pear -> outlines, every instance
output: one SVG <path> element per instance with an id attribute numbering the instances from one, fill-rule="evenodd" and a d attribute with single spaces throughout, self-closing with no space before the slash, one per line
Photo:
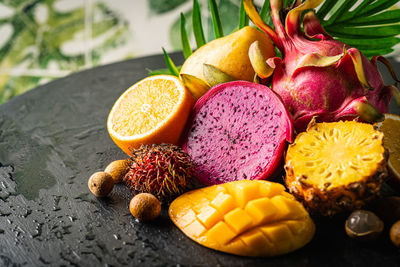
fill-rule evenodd
<path id="1" fill-rule="evenodd" d="M 248 55 L 250 46 L 253 42 L 258 41 L 261 52 L 265 59 L 275 56 L 274 48 L 267 35 L 250 26 L 246 26 L 241 29 L 226 36 L 212 41 L 204 45 L 195 51 L 192 55 L 187 58 L 182 67 L 180 72 L 181 76 L 190 75 L 200 79 L 205 82 L 207 81 L 204 75 L 204 64 L 210 65 L 221 71 L 236 80 L 240 80 L 253 81 L 255 73 L 252 66 Z M 192 88 L 192 94 L 199 95 L 199 92 L 194 92 Z M 200 96 L 204 93 L 204 86 Z"/>

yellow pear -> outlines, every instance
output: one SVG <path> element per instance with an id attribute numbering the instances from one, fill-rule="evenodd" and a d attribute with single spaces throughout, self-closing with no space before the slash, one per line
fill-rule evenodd
<path id="1" fill-rule="evenodd" d="M 247 26 L 227 36 L 212 41 L 204 45 L 198 49 L 190 56 L 186 60 L 181 69 L 180 75 L 185 74 L 194 76 L 204 81 L 206 80 L 203 74 L 203 64 L 208 64 L 213 66 L 230 76 L 236 80 L 240 80 L 253 81 L 255 73 L 250 62 L 248 54 L 250 45 L 255 41 L 258 41 L 262 54 L 265 59 L 275 56 L 274 48 L 270 40 L 265 34 L 250 26 Z"/>

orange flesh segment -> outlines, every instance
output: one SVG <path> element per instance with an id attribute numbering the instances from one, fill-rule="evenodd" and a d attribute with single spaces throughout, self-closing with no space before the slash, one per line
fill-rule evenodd
<path id="1" fill-rule="evenodd" d="M 315 231 L 314 223 L 302 205 L 282 190 L 283 186 L 272 182 L 252 180 L 242 180 L 195 190 L 182 195 L 172 202 L 169 209 L 170 218 L 188 237 L 202 245 L 217 250 L 238 255 L 246 256 L 265 257 L 280 255 L 300 248 L 311 240 Z M 215 198 L 204 198 L 206 194 Z M 221 190 L 222 186 L 227 190 Z"/>
<path id="2" fill-rule="evenodd" d="M 158 124 L 166 119 L 173 111 L 181 99 L 182 92 L 179 91 L 174 81 L 163 79 L 156 79 L 154 80 L 147 80 L 142 83 L 137 84 L 135 90 L 130 90 L 118 104 L 118 108 L 116 108 L 112 118 L 112 129 L 122 136 L 131 136 L 144 134 L 155 128 Z"/>

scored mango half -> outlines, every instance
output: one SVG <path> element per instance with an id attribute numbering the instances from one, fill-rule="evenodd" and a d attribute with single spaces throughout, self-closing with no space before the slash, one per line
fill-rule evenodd
<path id="1" fill-rule="evenodd" d="M 299 249 L 310 242 L 315 232 L 315 226 L 309 215 L 300 202 L 296 201 L 293 196 L 286 192 L 284 186 L 280 184 L 261 180 L 241 180 L 199 189 L 185 193 L 172 202 L 169 209 L 169 216 L 176 226 L 184 232 L 188 237 L 202 245 L 210 248 L 228 253 L 244 256 L 261 257 L 268 257 L 280 255 Z"/>

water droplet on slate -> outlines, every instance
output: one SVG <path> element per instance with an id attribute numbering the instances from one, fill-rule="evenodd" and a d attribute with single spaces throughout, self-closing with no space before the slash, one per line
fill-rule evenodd
<path id="1" fill-rule="evenodd" d="M 131 251 L 133 252 L 129 252 L 128 255 L 127 253 L 128 257 L 133 258 L 135 257 L 135 251 Z"/>
<path id="2" fill-rule="evenodd" d="M 93 233 L 89 233 L 85 235 L 85 239 L 91 241 L 89 240 L 94 240 L 95 239 L 95 235 Z"/>

